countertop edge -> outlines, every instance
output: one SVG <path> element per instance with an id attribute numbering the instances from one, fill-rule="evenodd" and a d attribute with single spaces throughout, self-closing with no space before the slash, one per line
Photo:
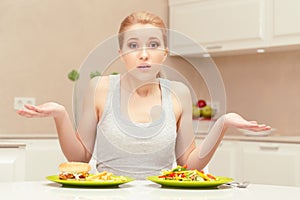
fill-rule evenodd
<path id="1" fill-rule="evenodd" d="M 238 141 L 259 142 L 268 142 L 285 143 L 300 144 L 300 136 L 285 136 L 279 135 L 259 136 L 249 136 L 234 134 L 226 134 L 223 139 L 224 140 Z M 42 133 L 44 134 L 38 133 L 35 133 L 31 134 L 0 134 L 0 139 L 14 140 L 18 140 L 18 139 L 22 140 L 31 139 L 58 139 L 58 137 L 57 133 L 48 133 L 50 134 Z M 203 139 L 207 136 L 204 134 L 195 133 L 195 138 L 199 139 Z"/>
<path id="2" fill-rule="evenodd" d="M 58 139 L 58 137 L 57 133 L 49 133 L 46 134 L 42 133 L 44 134 L 39 133 L 27 134 L 26 133 L 22 134 L 17 134 L 13 133 L 15 134 L 0 134 L 0 139 L 10 139 L 8 140 L 13 139 Z"/>
<path id="3" fill-rule="evenodd" d="M 268 142 L 281 143 L 300 144 L 300 136 L 286 136 L 278 135 L 260 136 L 253 136 L 235 135 L 225 135 L 223 139 L 223 140 L 232 141 L 236 141 L 255 142 Z M 207 136 L 204 134 L 195 134 L 195 137 L 199 139 L 203 139 Z"/>

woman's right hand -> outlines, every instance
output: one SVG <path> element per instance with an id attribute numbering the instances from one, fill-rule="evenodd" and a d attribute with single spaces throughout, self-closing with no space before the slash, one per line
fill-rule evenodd
<path id="1" fill-rule="evenodd" d="M 17 111 L 18 114 L 22 116 L 30 118 L 35 117 L 53 117 L 55 118 L 60 116 L 64 114 L 65 112 L 65 107 L 57 103 L 51 102 L 49 102 L 44 104 L 36 106 L 28 104 L 26 104 L 24 105 L 25 109 L 21 109 Z"/>

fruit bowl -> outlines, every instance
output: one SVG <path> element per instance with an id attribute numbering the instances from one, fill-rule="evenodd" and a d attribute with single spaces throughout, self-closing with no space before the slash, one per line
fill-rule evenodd
<path id="1" fill-rule="evenodd" d="M 264 131 L 257 132 L 244 129 L 238 129 L 239 131 L 243 133 L 243 135 L 250 136 L 267 136 L 271 134 L 272 132 L 276 130 L 277 129 L 272 128 L 272 129 Z"/>

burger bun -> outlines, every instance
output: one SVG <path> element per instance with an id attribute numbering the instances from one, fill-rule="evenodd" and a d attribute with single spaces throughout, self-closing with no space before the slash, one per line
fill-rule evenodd
<path id="1" fill-rule="evenodd" d="M 65 172 L 70 173 L 76 173 L 89 172 L 91 170 L 91 166 L 87 163 L 81 162 L 63 162 L 65 163 L 61 163 L 58 168 L 60 172 L 65 173 Z"/>

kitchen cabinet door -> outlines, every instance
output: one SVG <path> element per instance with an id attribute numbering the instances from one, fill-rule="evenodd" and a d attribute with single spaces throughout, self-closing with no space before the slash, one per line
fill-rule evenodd
<path id="1" fill-rule="evenodd" d="M 298 23 L 300 20 L 300 11 L 299 13 L 300 4 L 300 0 L 242 0 L 212 0 L 208 1 L 204 0 L 169 0 L 169 15 L 170 29 L 179 32 L 195 41 L 195 42 L 187 42 L 183 39 L 179 40 L 177 36 L 172 39 L 172 34 L 170 34 L 170 49 L 173 49 L 186 52 L 186 55 L 202 55 L 205 51 L 215 55 L 219 55 L 249 53 L 254 53 L 257 49 L 262 48 L 268 49 L 268 51 L 279 50 L 295 50 L 300 48 L 300 27 Z M 194 43 L 198 44 L 196 48 Z M 179 54 L 184 55 L 184 53 Z"/>
<path id="2" fill-rule="evenodd" d="M 244 181 L 245 179 L 253 183 L 269 184 L 278 185 L 296 186 L 300 186 L 300 149 L 300 145 L 294 144 L 272 143 L 246 142 L 240 142 L 240 145 L 242 145 L 242 158 L 241 162 L 243 171 L 242 172 Z"/>
<path id="3" fill-rule="evenodd" d="M 271 45 L 277 46 L 280 45 L 285 45 L 289 44 L 292 45 L 296 44 L 300 44 L 300 26 L 298 25 L 300 18 L 300 11 L 299 13 L 300 5 L 300 1 L 298 0 L 273 0 L 273 35 Z"/>
<path id="4" fill-rule="evenodd" d="M 170 29 L 173 30 L 178 31 L 190 37 L 201 45 L 209 52 L 214 52 L 240 49 L 261 47 L 267 45 L 266 41 L 264 39 L 267 33 L 265 24 L 266 20 L 264 9 L 264 0 L 245 0 L 241 1 L 237 0 L 227 0 L 225 1 L 221 0 L 203 1 L 199 0 L 197 1 L 189 2 L 181 1 L 181 3 L 171 3 L 170 8 Z M 175 40 L 170 40 L 170 47 L 178 48 L 178 45 L 184 45 Z"/>
<path id="5" fill-rule="evenodd" d="M 224 176 L 234 178 L 235 180 L 239 180 L 240 175 L 238 170 L 239 166 L 238 157 L 239 159 L 239 147 L 237 142 L 231 141 L 222 141 L 219 146 L 215 154 L 211 160 L 209 164 L 209 171 L 213 174 L 220 176 Z"/>
<path id="6" fill-rule="evenodd" d="M 54 175 L 58 173 L 58 165 L 66 160 L 61 150 L 58 139 L 42 139 L 38 140 L 27 140 L 26 157 L 26 172 L 25 181 L 38 181 L 45 180 L 45 176 Z"/>
<path id="7" fill-rule="evenodd" d="M 9 181 L 20 181 L 24 180 L 25 174 L 25 150 L 26 144 L 18 143 L 1 143 L 0 146 L 0 182 Z"/>

